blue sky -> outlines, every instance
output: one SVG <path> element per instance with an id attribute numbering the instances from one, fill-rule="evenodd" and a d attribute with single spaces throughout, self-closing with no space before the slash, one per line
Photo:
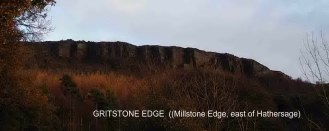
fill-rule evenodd
<path id="1" fill-rule="evenodd" d="M 63 40 L 68 39 L 92 41 L 122 41 L 131 43 L 137 45 L 173 45 L 185 47 L 193 47 L 208 51 L 223 53 L 230 53 L 242 57 L 254 59 L 274 70 L 279 70 L 295 78 L 302 76 L 301 74 L 299 62 L 300 51 L 303 47 L 303 42 L 306 38 L 307 34 L 312 32 L 316 33 L 322 31 L 326 34 L 329 27 L 329 0 L 216 0 L 92 0 L 57 0 L 56 6 L 51 8 L 49 14 L 54 31 L 45 36 L 45 40 Z"/>

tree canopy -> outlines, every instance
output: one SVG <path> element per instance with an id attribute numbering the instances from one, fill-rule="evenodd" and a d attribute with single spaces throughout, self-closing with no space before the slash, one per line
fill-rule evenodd
<path id="1" fill-rule="evenodd" d="M 5 44 L 12 42 L 22 40 L 31 40 L 29 41 L 39 40 L 44 33 L 50 29 L 48 21 L 46 18 L 47 16 L 48 6 L 52 6 L 56 3 L 55 0 L 1 0 L 0 5 L 0 43 Z"/>

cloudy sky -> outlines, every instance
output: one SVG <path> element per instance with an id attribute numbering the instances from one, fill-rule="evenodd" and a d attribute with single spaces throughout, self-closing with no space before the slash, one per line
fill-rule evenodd
<path id="1" fill-rule="evenodd" d="M 49 15 L 52 21 L 52 26 L 56 29 L 45 37 L 45 40 L 63 40 L 67 39 L 93 41 L 123 41 L 138 45 L 173 45 L 185 47 L 193 47 L 208 51 L 233 54 L 237 56 L 254 59 L 274 70 L 279 70 L 295 78 L 302 76 L 300 70 L 299 61 L 300 51 L 303 47 L 303 42 L 306 38 L 307 34 L 312 32 L 316 33 L 322 31 L 326 33 L 329 28 L 329 0 L 216 0 L 91 0 L 57 0 L 56 6 L 51 8 Z"/>

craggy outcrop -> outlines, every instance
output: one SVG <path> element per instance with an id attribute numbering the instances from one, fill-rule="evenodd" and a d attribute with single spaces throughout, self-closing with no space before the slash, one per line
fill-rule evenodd
<path id="1" fill-rule="evenodd" d="M 264 72 L 269 71 L 267 67 L 251 59 L 240 58 L 230 54 L 224 54 L 202 51 L 197 49 L 191 48 L 155 46 L 148 45 L 144 46 L 135 46 L 128 43 L 120 42 L 91 42 L 67 40 L 65 41 L 61 41 L 53 42 L 51 41 L 35 43 L 31 43 L 25 44 L 33 51 L 32 56 L 36 59 L 31 59 L 29 66 L 35 66 L 43 68 L 59 68 L 65 66 L 76 66 L 76 68 L 85 68 L 84 66 L 102 65 L 108 69 L 126 68 L 129 67 L 152 67 L 175 68 L 182 68 L 197 69 L 202 68 L 209 69 L 222 70 L 234 73 L 240 73 L 248 75 L 253 75 Z"/>

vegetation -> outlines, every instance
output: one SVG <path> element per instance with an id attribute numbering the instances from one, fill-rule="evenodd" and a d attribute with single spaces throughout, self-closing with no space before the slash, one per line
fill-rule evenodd
<path id="1" fill-rule="evenodd" d="M 321 105 L 325 107 L 325 112 L 329 112 L 329 84 L 328 86 L 329 78 L 328 70 L 329 68 L 329 44 L 326 38 L 326 36 L 324 36 L 323 32 L 320 32 L 319 35 L 312 34 L 306 38 L 304 45 L 304 50 L 301 51 L 301 55 L 300 60 L 301 68 L 305 78 L 309 81 L 316 83 L 313 87 L 316 91 L 317 89 L 317 94 L 321 99 Z M 305 112 L 306 116 L 306 120 L 308 121 L 308 125 L 309 125 L 318 130 L 323 130 L 327 129 L 323 126 L 324 123 L 320 121 L 317 121 L 312 118 L 313 115 L 309 114 L 310 113 Z M 325 113 L 323 116 L 327 119 L 329 119 L 329 114 Z"/>
<path id="2" fill-rule="evenodd" d="M 20 45 L 19 46 L 18 41 L 37 40 L 49 29 L 46 20 L 47 9 L 50 5 L 54 5 L 56 1 L 50 0 L 4 0 L 0 2 L 0 79 L 0 130 L 57 130 L 56 122 L 57 116 L 54 114 L 55 108 L 49 101 L 47 96 L 40 91 L 39 85 L 33 85 L 33 77 L 26 74 L 22 74 L 21 71 L 23 67 L 23 62 L 27 51 Z"/>
<path id="3" fill-rule="evenodd" d="M 285 79 L 277 80 L 278 76 L 267 75 L 260 78 L 248 78 L 242 75 L 235 75 L 226 72 L 201 70 L 197 71 L 191 70 L 170 70 L 160 71 L 154 74 L 146 74 L 142 77 L 138 76 L 124 74 L 117 72 L 96 72 L 92 73 L 58 72 L 35 70 L 25 70 L 26 73 L 31 74 L 35 76 L 34 84 L 39 85 L 46 85 L 54 98 L 54 103 L 59 113 L 58 117 L 61 122 L 60 129 L 71 130 L 87 129 L 110 130 L 114 130 L 118 129 L 127 130 L 137 129 L 144 130 L 166 130 L 171 129 L 192 130 L 196 129 L 201 130 L 288 130 L 317 129 L 306 120 L 306 114 L 302 115 L 302 119 L 272 118 L 233 118 L 213 119 L 191 118 L 172 119 L 164 118 L 145 118 L 141 119 L 125 118 L 95 118 L 91 116 L 93 110 L 98 109 L 155 109 L 174 110 L 181 109 L 199 111 L 205 111 L 209 109 L 215 109 L 229 112 L 234 111 L 268 110 L 277 111 L 296 111 L 307 112 L 308 116 L 312 115 L 312 120 L 319 122 L 327 119 L 320 113 L 326 111 L 315 91 L 311 88 L 311 84 L 307 84 L 300 81 Z M 68 87 L 75 87 L 71 93 L 65 93 L 64 84 Z M 78 91 L 81 96 L 81 100 L 75 97 Z M 322 128 L 326 125 L 319 124 Z M 267 83 L 271 83 L 270 87 Z"/>

